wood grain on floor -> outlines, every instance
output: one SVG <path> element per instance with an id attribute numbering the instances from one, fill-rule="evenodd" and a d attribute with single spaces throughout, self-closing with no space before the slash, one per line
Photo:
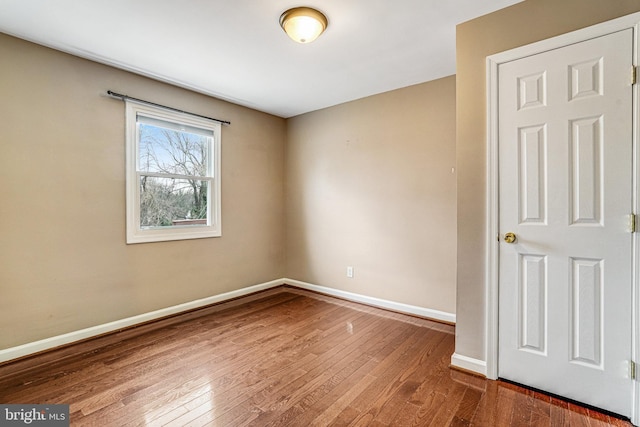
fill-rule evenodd
<path id="1" fill-rule="evenodd" d="M 158 329 L 151 328 L 143 333 L 125 335 L 97 348 L 89 343 L 78 344 L 59 361 L 43 354 L 43 365 L 31 360 L 28 369 L 11 370 L 11 364 L 0 369 L 0 403 L 70 404 L 72 426 L 432 426 L 631 426 L 628 422 L 540 393 L 502 382 L 491 381 L 450 369 L 449 364 L 454 348 L 454 327 L 283 286 L 248 298 L 190 313 Z"/>

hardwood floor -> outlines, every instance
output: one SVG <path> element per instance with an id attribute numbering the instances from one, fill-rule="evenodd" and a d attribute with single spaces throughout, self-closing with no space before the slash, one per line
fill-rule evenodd
<path id="1" fill-rule="evenodd" d="M 507 383 L 490 381 L 448 368 L 454 348 L 454 327 L 344 301 L 292 288 L 283 287 L 226 304 L 222 304 L 185 315 L 183 321 L 137 335 L 129 334 L 96 349 L 89 344 L 79 344 L 75 350 L 81 354 L 56 360 L 44 359 L 46 365 L 14 370 L 10 364 L 0 369 L 0 403 L 70 403 L 71 425 L 76 426 L 329 426 L 631 426 L 628 422 Z"/>

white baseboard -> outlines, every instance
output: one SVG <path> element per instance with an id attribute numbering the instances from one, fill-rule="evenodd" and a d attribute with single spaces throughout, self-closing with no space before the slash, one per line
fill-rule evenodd
<path id="1" fill-rule="evenodd" d="M 4 362 L 39 352 L 122 329 L 168 316 L 218 303 L 282 285 L 284 283 L 282 279 L 276 280 L 205 298 L 126 318 L 111 322 L 56 336 L 10 348 L 0 350 L 0 362 Z"/>
<path id="2" fill-rule="evenodd" d="M 456 314 L 431 309 L 399 303 L 358 294 L 312 284 L 292 279 L 284 278 L 283 283 L 304 289 L 314 291 L 348 300 L 395 311 L 407 314 L 415 315 L 441 321 L 456 324 Z"/>
<path id="3" fill-rule="evenodd" d="M 4 362 L 94 337 L 165 317 L 233 299 L 286 284 L 303 289 L 314 291 L 352 301 L 392 310 L 403 313 L 416 315 L 455 324 L 455 314 L 389 301 L 312 284 L 291 279 L 284 278 L 197 300 L 95 326 L 17 346 L 0 350 L 0 363 Z"/>
<path id="4" fill-rule="evenodd" d="M 472 358 L 456 353 L 454 353 L 451 358 L 451 365 L 455 367 L 459 368 L 476 373 L 481 375 L 486 376 L 487 371 L 487 367 L 486 362 L 481 360 Z"/>

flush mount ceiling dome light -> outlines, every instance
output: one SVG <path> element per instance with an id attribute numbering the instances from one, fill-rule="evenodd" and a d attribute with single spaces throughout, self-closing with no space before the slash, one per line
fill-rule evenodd
<path id="1" fill-rule="evenodd" d="M 327 28 L 328 22 L 326 16 L 317 10 L 307 7 L 297 7 L 288 10 L 283 13 L 280 18 L 280 25 L 290 38 L 299 43 L 309 43 L 315 40 Z"/>

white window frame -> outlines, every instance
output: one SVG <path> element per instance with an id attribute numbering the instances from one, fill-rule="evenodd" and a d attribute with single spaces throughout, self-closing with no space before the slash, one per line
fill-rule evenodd
<path id="1" fill-rule="evenodd" d="M 129 100 L 126 101 L 126 244 L 219 237 L 222 235 L 221 220 L 221 123 L 185 113 L 181 113 Z M 205 180 L 209 181 L 207 203 L 207 225 L 171 226 L 147 228 L 140 227 L 140 176 L 145 174 L 138 169 L 139 145 L 138 116 L 142 116 L 182 125 L 200 128 L 213 133 L 210 143 L 209 151 L 210 155 L 208 173 Z"/>

